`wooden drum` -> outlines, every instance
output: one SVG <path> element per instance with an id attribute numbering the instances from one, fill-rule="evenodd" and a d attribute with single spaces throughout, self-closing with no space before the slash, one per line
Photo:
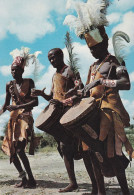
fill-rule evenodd
<path id="1" fill-rule="evenodd" d="M 62 142 L 66 144 L 68 144 L 72 139 L 71 132 L 67 132 L 65 128 L 59 123 L 59 121 L 62 116 L 64 112 L 64 109 L 62 107 L 58 107 L 54 104 L 49 104 L 40 114 L 37 118 L 35 122 L 35 126 L 39 129 L 53 136 L 57 142 Z"/>
<path id="2" fill-rule="evenodd" d="M 62 126 L 63 126 L 74 135 L 80 139 L 84 142 L 94 151 L 99 151 L 100 143 L 99 138 L 98 140 L 100 125 L 100 116 L 98 107 L 97 107 L 95 99 L 92 97 L 88 97 L 90 98 L 85 98 L 83 99 L 78 103 L 73 106 L 61 117 L 60 122 Z"/>
<path id="3" fill-rule="evenodd" d="M 59 123 L 59 120 L 61 117 L 63 113 L 63 109 L 59 107 L 57 107 L 53 104 L 49 104 L 40 114 L 37 118 L 35 122 L 35 126 L 39 129 L 43 131 L 44 131 L 48 132 L 58 121 Z"/>

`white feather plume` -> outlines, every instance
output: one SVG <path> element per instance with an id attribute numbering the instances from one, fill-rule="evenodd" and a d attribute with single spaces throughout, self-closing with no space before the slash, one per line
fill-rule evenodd
<path id="1" fill-rule="evenodd" d="M 43 54 L 42 53 L 41 51 L 37 51 L 33 54 L 30 54 L 30 48 L 26 47 L 22 47 L 19 51 L 19 49 L 15 49 L 11 52 L 10 53 L 10 54 L 13 58 L 14 59 L 18 56 L 20 56 L 24 58 L 25 62 L 25 66 L 28 66 L 29 64 L 29 60 L 32 59 L 33 59 L 33 63 L 36 63 L 36 60 L 39 54 Z"/>
<path id="2" fill-rule="evenodd" d="M 66 17 L 63 23 L 64 24 L 69 26 L 71 30 L 74 30 L 77 36 L 80 36 L 84 32 L 89 31 L 100 26 L 107 26 L 108 24 L 108 22 L 106 18 L 106 11 L 108 4 L 109 6 L 109 1 L 107 0 L 88 0 L 86 3 L 78 1 L 70 0 L 68 0 L 67 3 L 67 8 L 74 9 L 75 9 L 77 13 L 77 17 L 70 15 L 66 16 Z"/>

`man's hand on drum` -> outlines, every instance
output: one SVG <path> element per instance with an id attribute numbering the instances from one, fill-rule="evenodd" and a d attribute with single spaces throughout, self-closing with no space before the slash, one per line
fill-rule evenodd
<path id="1" fill-rule="evenodd" d="M 69 106 L 67 105 L 73 104 L 73 98 L 78 96 L 74 96 L 69 98 L 68 98 L 64 100 L 60 101 L 56 99 L 52 99 L 50 100 L 50 104 L 53 104 L 58 107 Z"/>
<path id="2" fill-rule="evenodd" d="M 47 88 L 43 88 L 43 90 L 41 90 L 31 89 L 31 95 L 32 97 L 41 96 L 44 94 L 44 90 Z"/>
<path id="3" fill-rule="evenodd" d="M 70 104 L 73 104 L 73 97 L 75 96 L 68 98 L 64 100 L 62 100 L 63 105 L 66 106 Z"/>
<path id="4" fill-rule="evenodd" d="M 63 103 L 60 101 L 56 99 L 51 99 L 50 102 L 50 104 L 54 104 L 56 108 L 57 107 L 63 108 Z"/>

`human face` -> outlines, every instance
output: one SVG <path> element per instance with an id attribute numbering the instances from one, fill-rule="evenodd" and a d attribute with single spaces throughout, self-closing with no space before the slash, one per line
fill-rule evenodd
<path id="1" fill-rule="evenodd" d="M 50 51 L 48 54 L 48 58 L 50 62 L 54 68 L 57 68 L 63 64 L 63 59 L 62 55 L 54 52 L 55 51 Z"/>
<path id="2" fill-rule="evenodd" d="M 18 66 L 13 65 L 15 66 L 11 66 L 11 73 L 14 79 L 17 79 L 15 80 L 22 78 L 23 70 L 23 69 Z"/>
<path id="3" fill-rule="evenodd" d="M 91 55 L 92 53 L 93 57 L 97 58 L 95 59 L 100 59 L 104 57 L 104 55 L 108 52 L 107 49 L 107 45 L 102 42 L 94 46 L 90 47 Z"/>

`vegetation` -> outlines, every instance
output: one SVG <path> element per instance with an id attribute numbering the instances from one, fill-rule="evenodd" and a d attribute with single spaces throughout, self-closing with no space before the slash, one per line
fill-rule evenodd
<path id="1" fill-rule="evenodd" d="M 134 149 L 134 124 L 131 124 L 130 127 L 125 129 L 125 131 L 129 140 L 133 147 Z"/>
<path id="2" fill-rule="evenodd" d="M 37 133 L 36 136 L 40 136 L 38 137 L 42 136 L 41 142 L 39 147 L 36 150 L 36 152 L 44 152 L 46 153 L 51 151 L 51 152 L 56 150 L 57 144 L 57 143 L 53 137 L 53 136 L 50 135 L 44 132 L 42 133 Z M 130 127 L 125 129 L 127 136 L 131 143 L 134 148 L 134 125 L 133 123 Z M 8 158 L 0 149 L 0 159 L 7 158 Z M 0 136 L 0 148 L 1 148 L 3 136 Z M 7 123 L 5 126 L 5 130 L 6 129 L 7 127 Z M 5 131 L 4 129 L 4 133 Z"/>
<path id="3" fill-rule="evenodd" d="M 71 37 L 69 32 L 67 32 L 65 38 L 65 45 L 67 49 L 69 57 L 68 63 L 70 67 L 74 74 L 75 75 L 77 76 L 79 68 L 78 64 L 79 58 L 77 58 L 77 54 L 76 54 L 73 52 L 74 46 L 73 46 Z"/>

